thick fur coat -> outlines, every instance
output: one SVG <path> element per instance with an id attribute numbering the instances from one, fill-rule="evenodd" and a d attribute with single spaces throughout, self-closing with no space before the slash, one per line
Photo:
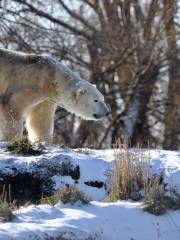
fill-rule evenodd
<path id="1" fill-rule="evenodd" d="M 29 54 L 2 49 L 0 49 L 0 140 L 6 141 L 23 137 L 22 136 L 23 126 L 24 119 L 26 121 L 26 125 L 30 141 L 45 141 L 50 142 L 52 138 L 53 130 L 54 116 L 57 105 L 61 106 L 73 113 L 74 113 L 88 120 L 96 120 L 108 115 L 108 110 L 102 94 L 91 84 L 87 81 L 81 78 L 64 65 L 48 56 Z"/>

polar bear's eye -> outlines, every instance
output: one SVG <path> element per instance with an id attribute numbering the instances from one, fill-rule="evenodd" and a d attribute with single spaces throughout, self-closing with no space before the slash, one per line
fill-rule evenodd
<path id="1" fill-rule="evenodd" d="M 94 100 L 94 102 L 98 102 L 98 100 Z"/>

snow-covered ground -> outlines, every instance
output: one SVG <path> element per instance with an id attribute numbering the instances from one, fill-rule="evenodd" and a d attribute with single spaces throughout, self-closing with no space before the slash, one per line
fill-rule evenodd
<path id="1" fill-rule="evenodd" d="M 63 237 L 56 239 L 81 240 L 81 239 L 108 240 L 180 240 L 180 211 L 170 211 L 166 214 L 158 217 L 142 211 L 140 203 L 136 203 L 124 201 L 114 203 L 108 203 L 92 202 L 88 205 L 78 206 L 79 205 L 72 206 L 70 205 L 58 204 L 53 207 L 47 205 L 35 206 L 34 205 L 16 212 L 16 219 L 10 223 L 0 224 L 0 240 L 21 240 L 44 239 L 48 239 L 47 236 L 51 239 L 50 237 L 55 237 L 59 236 Z M 67 237 L 69 233 L 69 238 Z"/>
<path id="2" fill-rule="evenodd" d="M 76 150 L 48 147 L 47 151 L 40 156 L 30 156 L 26 157 L 20 156 L 13 156 L 4 152 L 4 144 L 0 144 L 0 171 L 12 173 L 13 169 L 32 172 L 37 166 L 40 168 L 51 165 L 56 167 L 63 161 L 69 161 L 75 165 L 80 165 L 80 177 L 76 183 L 81 190 L 82 190 L 94 200 L 88 205 L 83 205 L 77 204 L 73 205 L 59 203 L 53 207 L 47 205 L 31 206 L 17 210 L 13 221 L 9 223 L 0 223 L 0 240 L 55 240 L 61 239 L 76 240 L 122 240 L 180 240 L 180 210 L 176 211 L 172 210 L 163 215 L 158 217 L 143 211 L 141 203 L 129 201 L 120 201 L 116 203 L 105 203 L 101 201 L 106 197 L 106 191 L 104 185 L 100 188 L 89 186 L 84 182 L 98 181 L 106 184 L 108 171 L 112 168 L 114 157 L 114 150 L 86 150 L 82 151 Z M 180 152 L 157 150 L 142 150 L 145 156 L 150 156 L 151 168 L 152 172 L 162 172 L 166 183 L 180 193 Z M 54 188 L 58 189 L 67 183 L 72 184 L 76 182 L 69 176 L 60 176 L 57 173 L 51 177 L 54 183 Z"/>

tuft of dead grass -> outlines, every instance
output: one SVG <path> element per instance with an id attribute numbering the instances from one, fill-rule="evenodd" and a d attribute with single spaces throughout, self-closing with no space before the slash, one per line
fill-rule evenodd
<path id="1" fill-rule="evenodd" d="M 4 201 L 0 201 L 0 222 L 7 222 L 11 221 L 14 217 L 12 210 L 12 208 L 10 204 Z"/>
<path id="2" fill-rule="evenodd" d="M 143 152 L 141 150 L 139 146 L 135 149 L 134 150 L 130 150 L 128 149 L 128 145 L 125 143 L 121 143 L 120 141 L 116 141 L 118 142 L 114 145 L 114 150 L 115 162 L 113 170 L 111 177 L 111 180 L 110 193 L 108 197 L 108 201 L 116 201 L 119 199 L 125 200 L 130 198 L 134 200 L 138 200 L 142 198 L 141 190 L 143 189 L 146 184 L 148 180 L 149 174 L 149 168 L 150 166 L 149 157 L 145 156 Z"/>
<path id="3" fill-rule="evenodd" d="M 180 209 L 180 195 L 173 190 L 166 190 L 166 185 L 163 181 L 164 177 L 162 174 L 154 175 L 150 175 L 150 153 L 147 157 L 138 145 L 135 149 L 129 150 L 127 143 L 122 143 L 118 140 L 114 147 L 115 164 L 110 176 L 110 188 L 109 195 L 106 201 L 114 201 L 121 200 L 130 199 L 138 201 L 139 200 L 143 201 L 144 210 L 155 215 L 161 215 L 165 213 L 169 209 Z M 167 195 L 168 192 L 172 194 Z"/>
<path id="4" fill-rule="evenodd" d="M 16 208 L 14 203 L 8 202 L 7 199 L 7 194 L 5 190 L 5 186 L 3 186 L 3 191 L 0 197 L 0 222 L 7 222 L 12 221 L 13 217 L 14 219 L 13 211 Z M 9 195 L 10 193 L 10 185 L 9 187 Z M 11 199 L 10 195 L 9 198 Z"/>
<path id="5" fill-rule="evenodd" d="M 144 207 L 143 210 L 158 216 L 164 214 L 168 209 L 172 209 L 176 210 L 180 209 L 180 196 L 178 193 L 171 189 L 172 190 L 168 193 L 163 182 L 160 185 L 160 179 L 162 176 L 158 175 L 160 176 L 155 176 L 150 179 L 148 184 L 146 188 L 145 189 L 143 200 Z"/>
<path id="6" fill-rule="evenodd" d="M 164 184 L 160 184 L 160 176 L 154 176 L 154 177 L 149 179 L 149 181 L 146 186 L 144 190 L 144 194 L 143 201 L 144 207 L 143 209 L 155 215 L 161 215 L 165 213 L 168 208 L 168 203 L 170 199 L 167 196 L 166 198 L 166 193 Z"/>
<path id="7" fill-rule="evenodd" d="M 52 196 L 44 198 L 41 199 L 41 204 L 47 204 L 54 205 L 58 203 L 60 201 L 62 201 L 64 204 L 69 203 L 73 205 L 74 204 L 77 202 L 81 202 L 83 204 L 87 204 L 89 203 L 91 199 L 88 197 L 80 190 L 74 185 L 66 185 L 64 188 L 54 193 Z"/>
<path id="8" fill-rule="evenodd" d="M 41 143 L 40 143 L 35 146 L 33 146 L 31 142 L 26 138 L 21 139 L 17 140 L 16 140 L 8 144 L 7 143 L 6 150 L 7 151 L 15 154 L 30 155 L 38 155 L 42 154 L 42 153 L 45 148 Z"/>

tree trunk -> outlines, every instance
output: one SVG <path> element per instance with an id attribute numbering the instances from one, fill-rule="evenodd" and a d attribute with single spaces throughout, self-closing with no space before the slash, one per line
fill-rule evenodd
<path id="1" fill-rule="evenodd" d="M 130 140 L 132 145 L 136 145 L 138 143 L 145 145 L 147 145 L 150 139 L 150 135 L 148 127 L 146 126 L 147 120 L 146 116 L 148 104 L 153 90 L 154 84 L 156 83 L 159 70 L 157 66 L 152 66 L 149 70 L 139 77 L 139 80 L 133 92 L 127 109 L 124 115 L 123 126 L 124 124 L 124 135 L 126 139 Z"/>
<path id="2" fill-rule="evenodd" d="M 176 34 L 176 30 L 174 20 L 176 12 L 176 1 L 174 0 L 164 0 L 164 14 L 165 12 L 164 20 L 166 33 L 167 43 L 168 45 L 167 56 L 169 64 L 169 79 L 168 96 L 165 114 L 165 129 L 163 147 L 165 149 L 170 149 L 175 150 L 176 148 L 177 150 L 180 145 L 180 61 L 178 58 L 177 50 Z"/>

